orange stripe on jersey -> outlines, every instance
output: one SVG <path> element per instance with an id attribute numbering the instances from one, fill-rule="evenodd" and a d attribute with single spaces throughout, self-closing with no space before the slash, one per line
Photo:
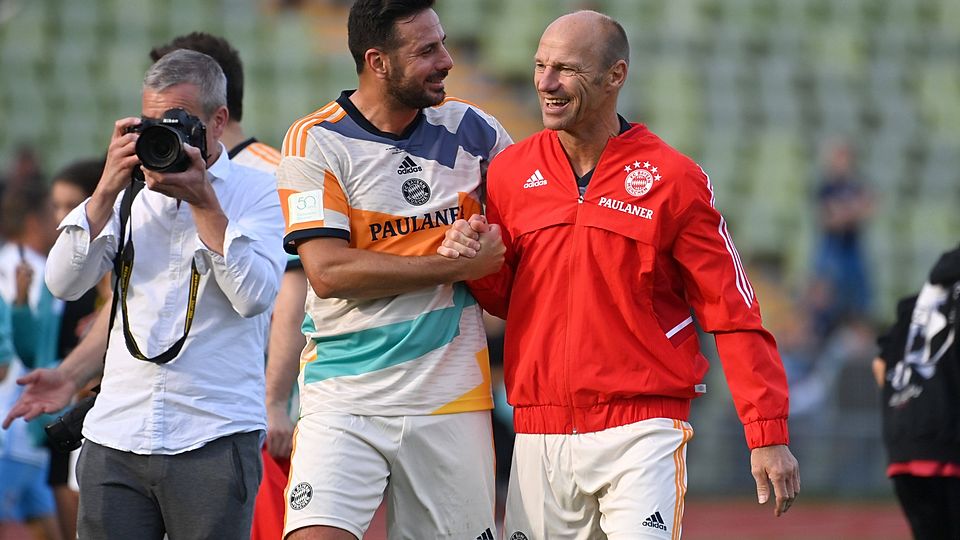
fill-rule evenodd
<path id="1" fill-rule="evenodd" d="M 460 192 L 459 197 L 460 204 L 463 208 L 463 218 L 467 219 L 474 214 L 482 214 L 483 212 L 482 206 L 478 199 L 466 193 Z"/>
<path id="2" fill-rule="evenodd" d="M 335 114 L 334 116 L 327 119 L 327 122 L 332 123 L 336 123 L 343 119 L 347 114 L 346 110 L 341 109 L 339 113 Z"/>
<path id="3" fill-rule="evenodd" d="M 331 171 L 326 170 L 324 175 L 323 200 L 324 209 L 338 212 L 349 217 L 351 212 L 347 198 L 336 177 Z"/>
<path id="4" fill-rule="evenodd" d="M 446 405 L 432 412 L 433 415 L 448 414 L 473 411 L 477 410 L 477 402 L 486 402 L 492 409 L 493 405 L 490 389 L 491 376 L 489 362 L 489 353 L 487 348 L 476 353 L 475 357 L 478 367 L 481 371 L 482 379 L 481 383 L 469 391 L 465 393 Z"/>
<path id="5" fill-rule="evenodd" d="M 290 459 L 292 461 L 297 449 L 298 433 L 298 427 L 294 425 L 294 431 L 292 437 L 292 447 Z M 288 501 L 290 487 L 293 479 L 293 475 L 288 473 L 288 478 L 286 486 L 284 490 L 284 501 Z M 288 512 L 284 512 L 283 525 L 285 530 L 286 528 L 287 516 Z"/>
<path id="6" fill-rule="evenodd" d="M 467 218 L 473 214 L 481 212 L 481 206 L 475 198 L 461 192 L 456 206 L 415 215 L 401 216 L 353 208 L 351 216 L 351 245 L 356 248 L 407 256 L 429 255 L 435 253 L 447 229 L 458 218 Z"/>
<path id="7" fill-rule="evenodd" d="M 294 122 L 288 130 L 282 145 L 282 155 L 291 155 L 291 151 L 305 146 L 305 141 L 302 145 L 301 142 L 306 140 L 306 130 L 320 122 L 335 111 L 339 109 L 339 104 L 333 101 L 314 112 Z M 302 154 L 293 154 L 302 156 Z"/>
<path id="8" fill-rule="evenodd" d="M 448 226 L 442 223 L 438 226 L 437 221 L 453 222 L 456 210 L 434 212 L 412 217 L 396 216 L 384 213 L 354 209 L 351 218 L 351 245 L 356 248 L 405 256 L 417 256 L 435 253 Z"/>
<path id="9" fill-rule="evenodd" d="M 301 128 L 302 136 L 299 137 L 298 156 L 306 156 L 306 145 L 308 140 L 307 133 L 311 128 L 325 121 L 335 123 L 342 119 L 346 115 L 346 111 L 341 108 L 331 111 L 324 115 L 318 117 L 310 123 L 302 125 Z"/>
<path id="10" fill-rule="evenodd" d="M 441 101 L 443 102 L 433 107 L 436 108 L 440 107 L 449 102 L 458 102 L 466 104 L 478 109 L 481 108 L 474 103 L 464 99 L 453 97 L 447 97 Z"/>
<path id="11" fill-rule="evenodd" d="M 298 193 L 296 190 L 279 188 L 278 193 L 281 204 L 281 208 L 284 220 L 289 233 L 290 216 L 289 215 L 289 197 L 294 194 Z"/>
<path id="12" fill-rule="evenodd" d="M 291 151 L 295 153 L 294 155 L 305 157 L 306 145 L 308 138 L 308 132 L 310 128 L 320 123 L 330 115 L 333 111 L 326 111 L 325 113 L 313 116 L 298 126 L 295 140 L 291 143 Z"/>
<path id="13" fill-rule="evenodd" d="M 262 143 L 257 142 L 248 146 L 247 149 L 248 150 L 262 160 L 273 165 L 279 165 L 281 154 L 275 149 Z"/>

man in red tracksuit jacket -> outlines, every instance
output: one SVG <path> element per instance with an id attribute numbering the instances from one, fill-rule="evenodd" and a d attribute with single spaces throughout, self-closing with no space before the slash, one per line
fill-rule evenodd
<path id="1" fill-rule="evenodd" d="M 490 165 L 487 181 L 487 221 L 478 216 L 456 223 L 437 252 L 448 257 L 475 255 L 480 234 L 502 234 L 507 259 L 500 272 L 469 284 L 482 307 L 506 320 L 505 379 L 517 433 L 507 506 L 506 539 L 630 537 L 642 534 L 679 539 L 686 481 L 685 445 L 694 432 L 687 422 L 691 400 L 706 390 L 702 382 L 709 365 L 701 353 L 690 309 L 705 330 L 714 334 L 748 445 L 760 503 L 769 499 L 769 481 L 775 486 L 776 516 L 787 510 L 799 491 L 798 464 L 787 447 L 788 390 L 785 375 L 773 338 L 762 326 L 758 303 L 722 216 L 714 207 L 712 185 L 702 169 L 640 124 L 629 124 L 616 113 L 617 95 L 627 76 L 628 46 L 623 28 L 608 16 L 584 10 L 557 19 L 544 33 L 535 60 L 535 77 L 545 129 L 501 153 Z"/>

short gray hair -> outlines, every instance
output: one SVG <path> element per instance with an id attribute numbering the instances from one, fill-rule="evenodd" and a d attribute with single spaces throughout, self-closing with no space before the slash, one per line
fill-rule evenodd
<path id="1" fill-rule="evenodd" d="M 606 35 L 601 35 L 601 44 L 599 51 L 603 65 L 603 69 L 607 69 L 613 66 L 617 61 L 622 60 L 629 65 L 629 45 L 626 33 L 622 25 L 617 21 L 608 15 L 598 12 L 594 12 L 599 16 L 601 24 L 601 29 Z"/>
<path id="2" fill-rule="evenodd" d="M 226 78 L 220 66 L 214 59 L 207 55 L 193 50 L 179 49 L 165 55 L 150 67 L 144 78 L 143 88 L 157 92 L 161 92 L 175 85 L 187 83 L 196 86 L 199 90 L 201 106 L 205 115 L 209 117 L 219 108 L 226 105 Z"/>

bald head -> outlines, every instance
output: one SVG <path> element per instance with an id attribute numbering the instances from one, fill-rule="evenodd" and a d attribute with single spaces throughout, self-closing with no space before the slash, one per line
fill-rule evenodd
<path id="1" fill-rule="evenodd" d="M 542 40 L 561 39 L 576 43 L 580 43 L 597 52 L 600 65 L 604 68 L 608 68 L 621 59 L 629 65 L 629 46 L 626 34 L 622 26 L 615 20 L 607 15 L 590 10 L 581 10 L 561 16 L 551 23 L 544 32 Z"/>
<path id="2" fill-rule="evenodd" d="M 577 138 L 587 141 L 604 141 L 620 129 L 616 111 L 617 97 L 627 77 L 627 46 L 622 27 L 610 18 L 594 11 L 578 11 L 558 18 L 548 26 L 540 40 L 535 57 L 534 83 L 537 89 L 545 128 L 561 132 L 561 136 Z"/>

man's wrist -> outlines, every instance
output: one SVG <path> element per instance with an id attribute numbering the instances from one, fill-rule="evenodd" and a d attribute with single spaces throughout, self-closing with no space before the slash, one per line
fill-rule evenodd
<path id="1" fill-rule="evenodd" d="M 76 394 L 85 384 L 81 384 L 78 382 L 78 378 L 77 374 L 69 371 L 60 370 L 65 382 L 69 383 L 72 387 L 71 393 Z"/>
<path id="2" fill-rule="evenodd" d="M 90 373 L 89 370 L 85 370 L 79 365 L 63 362 L 55 369 L 65 381 L 73 386 L 72 393 L 76 393 L 86 386 L 89 382 L 95 378 L 96 373 Z"/>
<path id="3" fill-rule="evenodd" d="M 286 410 L 287 406 L 287 400 L 279 401 L 271 401 L 269 399 L 266 403 L 266 409 Z"/>
<path id="4" fill-rule="evenodd" d="M 445 283 L 454 283 L 466 280 L 470 274 L 469 267 L 471 263 L 470 259 L 463 257 L 459 257 L 455 259 L 438 254 L 423 255 L 429 261 L 428 266 L 443 269 L 439 278 Z"/>
<path id="5" fill-rule="evenodd" d="M 100 231 L 106 224 L 113 210 L 113 204 L 118 194 L 111 195 L 98 189 L 91 197 L 85 206 L 85 216 L 91 233 Z"/>

